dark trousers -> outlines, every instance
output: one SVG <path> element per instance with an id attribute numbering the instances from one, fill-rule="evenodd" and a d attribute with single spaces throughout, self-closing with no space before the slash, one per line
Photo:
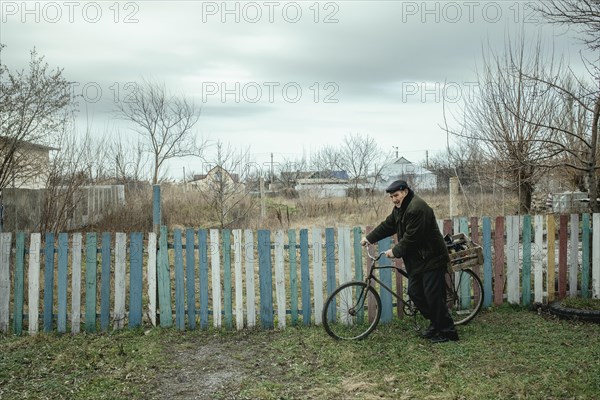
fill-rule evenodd
<path id="1" fill-rule="evenodd" d="M 408 288 L 408 293 L 411 299 L 424 317 L 430 321 L 435 329 L 440 332 L 456 332 L 453 320 L 449 313 L 446 303 L 446 293 L 445 268 L 440 268 L 435 270 L 423 272 L 409 277 Z"/>

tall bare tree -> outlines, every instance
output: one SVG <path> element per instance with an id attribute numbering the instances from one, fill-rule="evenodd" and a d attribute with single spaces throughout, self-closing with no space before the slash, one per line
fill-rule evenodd
<path id="1" fill-rule="evenodd" d="M 541 163 L 549 157 L 547 142 L 552 141 L 552 131 L 545 126 L 544 122 L 551 118 L 558 106 L 553 98 L 544 95 L 544 86 L 540 82 L 529 80 L 522 71 L 537 75 L 543 75 L 547 60 L 543 58 L 540 38 L 529 49 L 522 37 L 514 42 L 508 37 L 503 54 L 496 54 L 489 46 L 484 55 L 482 71 L 478 73 L 478 88 L 473 98 L 466 99 L 463 110 L 464 114 L 463 119 L 459 121 L 460 129 L 450 131 L 456 136 L 470 141 L 476 140 L 482 156 L 490 163 L 494 163 L 506 178 L 506 184 L 519 195 L 519 213 L 529 213 L 533 192 L 536 183 L 543 172 Z"/>
<path id="2" fill-rule="evenodd" d="M 0 189 L 9 186 L 17 186 L 27 183 L 39 175 L 39 171 L 47 169 L 48 159 L 35 157 L 35 145 L 55 146 L 57 137 L 71 124 L 74 102 L 69 90 L 70 85 L 63 75 L 63 70 L 59 68 L 51 69 L 35 49 L 30 52 L 29 70 L 11 71 L 4 62 L 1 51 L 5 46 L 0 44 Z"/>
<path id="3" fill-rule="evenodd" d="M 184 96 L 178 96 L 170 94 L 164 85 L 143 80 L 132 93 L 131 99 L 117 103 L 117 114 L 122 118 L 133 123 L 135 130 L 140 134 L 143 141 L 144 150 L 150 153 L 153 159 L 152 183 L 156 184 L 159 180 L 161 169 L 168 160 L 177 157 L 195 156 L 200 157 L 205 146 L 203 141 L 198 141 L 194 128 L 200 117 L 200 107 Z"/>

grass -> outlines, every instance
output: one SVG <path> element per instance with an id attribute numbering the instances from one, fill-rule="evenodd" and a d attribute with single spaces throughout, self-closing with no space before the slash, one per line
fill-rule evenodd
<path id="1" fill-rule="evenodd" d="M 395 321 L 392 325 L 380 326 L 367 340 L 352 342 L 335 341 L 326 335 L 321 327 L 288 328 L 284 331 L 205 331 L 179 332 L 175 330 L 125 331 L 104 335 L 9 337 L 0 337 L 0 398 L 104 399 L 199 398 L 222 399 L 475 399 L 594 399 L 600 391 L 600 325 L 561 321 L 523 309 L 506 306 L 481 313 L 471 324 L 459 328 L 460 342 L 435 345 L 417 337 L 409 320 Z"/>
<path id="2" fill-rule="evenodd" d="M 567 297 L 561 301 L 561 306 L 566 308 L 570 308 L 584 310 L 596 311 L 600 311 L 600 299 Z"/>

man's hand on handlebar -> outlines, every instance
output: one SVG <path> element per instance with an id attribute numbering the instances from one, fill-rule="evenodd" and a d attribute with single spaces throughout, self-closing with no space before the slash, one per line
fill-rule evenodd
<path id="1" fill-rule="evenodd" d="M 388 258 L 395 258 L 394 254 L 393 253 L 392 249 L 387 249 L 389 250 L 385 251 L 385 256 Z"/>
<path id="2" fill-rule="evenodd" d="M 361 246 L 366 246 L 372 244 L 365 238 L 367 237 L 363 237 L 361 240 Z"/>

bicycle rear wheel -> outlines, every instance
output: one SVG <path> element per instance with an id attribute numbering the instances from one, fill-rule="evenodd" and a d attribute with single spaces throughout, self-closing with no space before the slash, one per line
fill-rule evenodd
<path id="1" fill-rule="evenodd" d="M 329 295 L 325 303 L 322 313 L 322 317 L 323 325 L 327 333 L 335 339 L 348 340 L 356 340 L 365 338 L 375 329 L 379 321 L 381 313 L 381 301 L 380 297 L 373 287 L 369 286 L 365 282 L 353 281 L 342 285 Z"/>
<path id="2" fill-rule="evenodd" d="M 474 318 L 481 309 L 483 301 L 483 287 L 480 279 L 471 269 L 465 269 L 447 274 L 447 303 L 449 311 L 456 325 L 466 324 Z"/>

